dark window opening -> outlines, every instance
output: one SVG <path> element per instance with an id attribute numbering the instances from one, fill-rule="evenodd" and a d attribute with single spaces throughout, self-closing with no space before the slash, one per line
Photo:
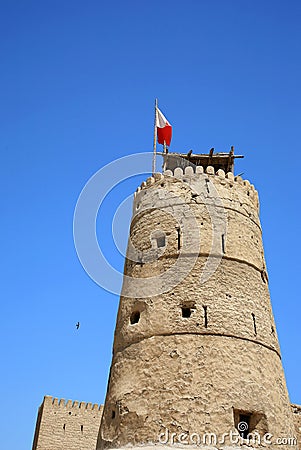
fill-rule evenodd
<path id="1" fill-rule="evenodd" d="M 65 432 L 66 426 L 66 424 L 63 425 L 63 429 Z"/>
<path id="2" fill-rule="evenodd" d="M 135 324 L 139 322 L 140 318 L 140 313 L 139 311 L 136 311 L 132 312 L 132 313 L 130 317 L 130 322 L 131 324 Z"/>
<path id="3" fill-rule="evenodd" d="M 192 314 L 191 308 L 187 307 L 182 307 L 182 317 L 185 318 L 190 318 L 191 316 L 191 312 Z"/>
<path id="4" fill-rule="evenodd" d="M 252 313 L 253 324 L 254 330 L 254 334 L 257 335 L 257 329 L 256 322 L 256 318 L 254 313 Z"/>
<path id="5" fill-rule="evenodd" d="M 262 270 L 261 272 L 261 276 L 262 280 L 266 285 L 267 282 L 267 275 L 265 271 L 266 270 Z"/>
<path id="6" fill-rule="evenodd" d="M 83 432 L 83 425 L 81 425 L 81 432 Z"/>
<path id="7" fill-rule="evenodd" d="M 208 184 L 210 180 L 209 179 L 205 179 L 207 192 L 210 193 L 209 186 Z"/>
<path id="8" fill-rule="evenodd" d="M 204 314 L 204 325 L 206 329 L 208 326 L 208 319 L 207 310 L 207 306 L 203 306 Z"/>
<path id="9" fill-rule="evenodd" d="M 113 420 L 115 418 L 116 414 L 115 410 L 112 410 L 111 417 Z"/>
<path id="10" fill-rule="evenodd" d="M 221 237 L 222 241 L 222 252 L 225 253 L 225 236 L 223 233 Z"/>
<path id="11" fill-rule="evenodd" d="M 275 332 L 274 326 L 272 324 L 271 329 L 272 334 L 276 333 Z"/>
<path id="12" fill-rule="evenodd" d="M 241 437 L 244 439 L 247 439 L 248 434 L 251 432 L 250 427 L 250 421 L 251 415 L 247 414 L 239 414 L 239 422 L 237 428 Z"/>
<path id="13" fill-rule="evenodd" d="M 69 416 L 70 415 L 73 413 L 69 412 Z"/>
<path id="14" fill-rule="evenodd" d="M 180 228 L 177 228 L 177 242 L 178 250 L 180 250 L 181 246 L 181 235 Z"/>

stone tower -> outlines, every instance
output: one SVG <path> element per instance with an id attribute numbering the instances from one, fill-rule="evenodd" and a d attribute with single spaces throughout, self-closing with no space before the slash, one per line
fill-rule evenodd
<path id="1" fill-rule="evenodd" d="M 158 444 L 208 444 L 227 449 L 243 445 L 248 433 L 252 433 L 253 447 L 274 449 L 285 448 L 297 448 L 296 444 L 277 445 L 275 439 L 295 437 L 295 429 L 283 371 L 277 335 L 271 307 L 260 225 L 258 195 L 252 184 L 233 174 L 234 157 L 232 148 L 231 153 L 200 155 L 167 153 L 164 157 L 164 174 L 155 174 L 140 186 L 135 196 L 127 257 L 124 272 L 124 282 L 116 325 L 113 356 L 104 410 L 98 438 L 97 449 L 118 448 L 128 445 Z"/>

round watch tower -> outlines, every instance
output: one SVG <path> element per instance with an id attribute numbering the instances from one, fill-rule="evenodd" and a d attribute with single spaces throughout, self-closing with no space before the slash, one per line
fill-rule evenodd
<path id="1" fill-rule="evenodd" d="M 233 151 L 228 154 L 190 155 L 164 154 L 164 174 L 156 174 L 143 183 L 135 194 L 127 257 L 124 270 L 124 282 L 116 325 L 112 363 L 103 415 L 98 438 L 97 449 L 118 448 L 130 445 L 156 444 L 215 445 L 220 449 L 238 447 L 244 444 L 248 433 L 254 434 L 253 447 L 275 449 L 288 447 L 275 444 L 278 437 L 293 437 L 295 432 L 270 299 L 262 241 L 257 192 L 249 182 L 233 175 Z"/>

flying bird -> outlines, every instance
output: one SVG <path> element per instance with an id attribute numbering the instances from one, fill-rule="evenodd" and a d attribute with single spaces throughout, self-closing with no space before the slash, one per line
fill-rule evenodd
<path id="1" fill-rule="evenodd" d="M 77 331 L 79 329 L 80 325 L 79 321 L 78 323 L 77 321 L 76 327 Z"/>

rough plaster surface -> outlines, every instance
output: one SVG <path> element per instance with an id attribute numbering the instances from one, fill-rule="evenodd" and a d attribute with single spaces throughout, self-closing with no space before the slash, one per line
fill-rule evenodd
<path id="1" fill-rule="evenodd" d="M 296 429 L 299 446 L 300 449 L 301 447 L 301 407 L 300 405 L 292 404 L 291 406 L 292 408 L 294 421 Z"/>
<path id="2" fill-rule="evenodd" d="M 252 340 L 273 349 L 279 353 L 279 349 L 275 326 L 269 300 L 268 285 L 262 281 L 260 272 L 250 266 L 234 261 L 223 259 L 215 273 L 204 285 L 198 286 L 199 274 L 205 262 L 205 257 L 200 257 L 191 273 L 185 278 L 185 287 L 182 283 L 174 287 L 173 291 L 151 298 L 143 299 L 127 298 L 121 297 L 115 336 L 114 352 L 120 351 L 131 343 L 156 335 L 168 335 L 173 333 L 208 334 L 224 334 Z M 133 325 L 129 324 L 129 318 L 133 310 L 139 310 L 141 314 L 139 322 Z M 182 309 L 184 305 L 191 306 L 192 310 L 190 319 L 182 318 Z M 207 325 L 204 319 L 204 306 L 207 306 Z M 256 321 L 256 335 L 255 333 L 252 313 Z"/>
<path id="3" fill-rule="evenodd" d="M 127 259 L 125 265 L 125 274 L 132 277 L 130 281 L 125 280 L 116 325 L 113 357 L 107 395 L 96 448 L 119 448 L 129 445 L 158 444 L 159 435 L 167 430 L 172 433 L 214 433 L 221 438 L 224 433 L 235 432 L 237 414 L 252 413 L 252 431 L 261 434 L 270 433 L 275 438 L 293 438 L 296 433 L 281 362 L 277 336 L 270 301 L 258 211 L 259 207 L 257 192 L 249 182 L 219 170 L 215 175 L 213 168 L 207 168 L 207 174 L 197 167 L 197 174 L 189 167 L 183 175 L 182 169 L 175 169 L 174 173 L 156 174 L 141 185 L 135 196 Z M 180 255 L 185 257 L 172 288 L 165 290 L 157 279 L 152 288 L 147 283 L 149 278 L 166 273 L 176 263 Z M 219 263 L 210 278 L 204 282 L 200 280 L 210 252 Z M 165 234 L 166 244 L 164 248 L 158 248 L 156 237 L 162 230 Z M 278 445 L 274 443 L 267 448 L 297 448 L 296 445 Z M 182 307 L 189 307 L 192 315 L 188 318 L 182 316 Z M 131 314 L 139 312 L 140 316 L 137 323 L 130 323 Z M 231 442 L 225 442 L 217 447 L 224 450 L 232 448 Z M 137 280 L 146 282 L 137 291 Z M 268 447 L 256 444 L 253 448 Z M 191 269 L 188 262 L 194 261 Z M 179 250 L 179 229 L 181 245 Z"/>
<path id="4" fill-rule="evenodd" d="M 123 351 L 117 353 L 113 361 L 108 395 L 102 423 L 102 438 L 108 446 L 112 445 L 118 447 L 128 443 L 137 444 L 152 442 L 158 442 L 159 435 L 167 429 L 171 433 L 214 433 L 221 438 L 223 434 L 235 430 L 233 409 L 254 412 L 263 416 L 255 431 L 263 435 L 268 432 L 277 437 L 285 436 L 290 437 L 295 435 L 280 358 L 277 353 L 255 343 L 231 337 L 182 334 L 184 335 L 155 336 L 129 346 Z"/>
<path id="5" fill-rule="evenodd" d="M 66 403 L 64 399 L 59 400 L 50 396 L 45 396 L 42 404 L 39 409 L 35 434 L 32 450 L 94 450 L 96 446 L 97 436 L 101 419 L 103 407 L 96 404 L 73 402 L 69 399 Z"/>

